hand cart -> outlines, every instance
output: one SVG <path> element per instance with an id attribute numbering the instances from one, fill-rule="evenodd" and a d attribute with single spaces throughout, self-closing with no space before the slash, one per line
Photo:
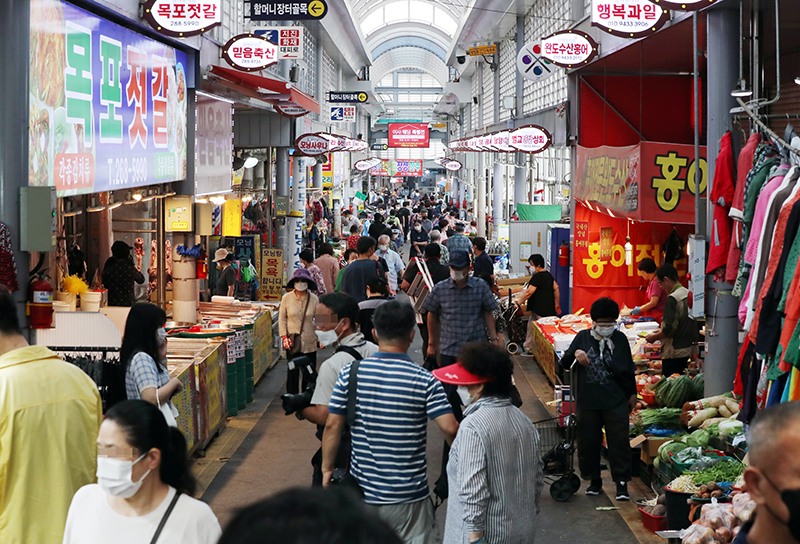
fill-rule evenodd
<path id="1" fill-rule="evenodd" d="M 569 371 L 570 391 L 569 412 L 564 418 L 563 427 L 558 423 L 561 416 L 540 421 L 534 423 L 539 435 L 539 450 L 545 452 L 542 458 L 543 464 L 544 478 L 550 485 L 550 493 L 552 498 L 559 502 L 565 502 L 581 488 L 581 481 L 574 469 L 574 456 L 576 448 L 577 420 L 575 413 L 575 377 L 574 367 L 578 363 L 574 361 Z"/>
<path id="2" fill-rule="evenodd" d="M 506 348 L 509 353 L 513 355 L 519 352 L 527 336 L 527 331 L 528 321 L 523 314 L 522 308 L 513 301 L 512 289 L 509 289 L 507 299 L 504 298 L 500 300 L 499 304 L 501 311 L 501 318 L 497 321 L 502 323 L 502 330 L 508 331 L 508 341 L 506 344 Z M 501 329 L 498 326 L 498 333 Z"/>

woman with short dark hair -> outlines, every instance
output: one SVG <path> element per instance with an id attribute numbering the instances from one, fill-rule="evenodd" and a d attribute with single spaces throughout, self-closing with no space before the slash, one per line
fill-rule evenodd
<path id="1" fill-rule="evenodd" d="M 176 544 L 216 544 L 221 534 L 221 528 L 210 506 L 191 497 L 195 490 L 195 482 L 189 469 L 186 440 L 178 429 L 168 426 L 161 412 L 151 404 L 138 399 L 119 402 L 107 412 L 97 437 L 98 451 L 97 483 L 82 487 L 74 496 L 67 519 L 63 544 L 135 544 L 151 542 L 159 526 L 164 523 L 156 542 Z"/>
<path id="2" fill-rule="evenodd" d="M 487 543 L 527 544 L 534 541 L 540 494 L 543 486 L 543 475 L 538 433 L 531 421 L 509 400 L 513 391 L 513 363 L 506 351 L 490 343 L 473 343 L 465 346 L 458 358 L 458 363 L 432 371 L 434 376 L 444 383 L 458 386 L 458 393 L 465 410 L 456 438 L 452 444 L 447 467 L 449 494 L 444 544 Z"/>
<path id="3" fill-rule="evenodd" d="M 668 295 L 661 287 L 658 282 L 656 275 L 657 266 L 652 258 L 644 258 L 638 264 L 638 274 L 646 281 L 648 285 L 646 293 L 647 302 L 640 306 L 635 307 L 629 311 L 629 315 L 636 316 L 641 314 L 648 317 L 652 317 L 660 322 L 662 318 Z"/>

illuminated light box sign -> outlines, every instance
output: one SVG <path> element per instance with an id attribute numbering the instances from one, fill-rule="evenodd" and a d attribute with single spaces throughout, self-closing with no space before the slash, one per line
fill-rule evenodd
<path id="1" fill-rule="evenodd" d="M 686 0 L 682 1 L 670 0 L 650 0 L 653 2 L 663 7 L 663 8 L 684 11 L 697 11 L 713 4 L 716 0 Z"/>
<path id="2" fill-rule="evenodd" d="M 370 169 L 370 174 L 376 176 L 423 176 L 423 166 L 421 160 L 382 160 L 380 165 L 377 165 Z"/>
<path id="3" fill-rule="evenodd" d="M 311 112 L 307 109 L 295 104 L 276 104 L 275 107 L 276 111 L 281 115 L 285 117 L 296 118 L 301 117 Z"/>
<path id="4" fill-rule="evenodd" d="M 234 68 L 245 71 L 258 71 L 278 62 L 278 47 L 267 39 L 261 36 L 250 34 L 240 34 L 230 39 L 223 48 L 222 56 L 225 61 Z"/>
<path id="5" fill-rule="evenodd" d="M 388 125 L 388 146 L 391 148 L 425 148 L 429 147 L 429 131 L 427 123 L 395 123 Z"/>
<path id="6" fill-rule="evenodd" d="M 586 33 L 575 30 L 565 30 L 553 34 L 542 39 L 541 44 L 543 56 L 557 66 L 571 68 L 577 65 L 588 63 L 598 55 L 598 44 Z"/>
<path id="7" fill-rule="evenodd" d="M 100 192 L 185 179 L 187 166 L 186 126 L 187 104 L 186 54 L 59 0 L 31 0 L 30 85 L 29 108 L 29 186 L 55 186 L 59 196 Z"/>
<path id="8" fill-rule="evenodd" d="M 317 134 L 304 134 L 297 138 L 295 142 L 295 148 L 306 156 L 316 156 L 324 154 L 331 150 L 329 140 Z"/>
<path id="9" fill-rule="evenodd" d="M 230 191 L 232 182 L 232 164 L 231 160 L 233 152 L 231 124 L 232 124 L 232 104 L 199 93 L 196 96 L 196 105 L 195 188 L 195 195 L 217 194 Z"/>
<path id="10" fill-rule="evenodd" d="M 221 17 L 220 0 L 148 0 L 145 4 L 143 10 L 143 18 L 156 30 L 162 34 L 173 37 L 188 37 L 201 34 L 213 28 L 221 23 Z"/>
<path id="11" fill-rule="evenodd" d="M 592 26 L 599 27 L 616 36 L 631 38 L 637 38 L 649 35 L 661 28 L 669 18 L 668 11 L 649 0 L 592 0 L 591 13 Z"/>

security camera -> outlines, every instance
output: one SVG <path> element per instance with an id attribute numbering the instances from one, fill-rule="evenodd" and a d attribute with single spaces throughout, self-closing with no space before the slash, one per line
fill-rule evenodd
<path id="1" fill-rule="evenodd" d="M 456 59 L 459 64 L 464 64 L 466 61 L 466 52 L 461 48 L 457 48 L 456 51 Z"/>

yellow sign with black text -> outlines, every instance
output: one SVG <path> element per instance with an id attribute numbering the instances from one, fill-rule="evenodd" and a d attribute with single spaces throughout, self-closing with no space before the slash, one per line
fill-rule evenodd
<path id="1" fill-rule="evenodd" d="M 472 47 L 470 47 L 468 51 L 469 55 L 473 56 L 492 55 L 497 53 L 497 47 L 495 43 L 491 45 Z"/>

